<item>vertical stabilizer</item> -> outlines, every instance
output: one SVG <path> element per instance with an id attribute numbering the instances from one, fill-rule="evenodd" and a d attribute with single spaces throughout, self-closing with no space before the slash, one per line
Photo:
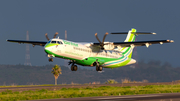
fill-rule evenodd
<path id="1" fill-rule="evenodd" d="M 123 55 L 129 57 L 127 58 L 131 58 L 134 47 L 134 45 L 131 45 L 131 47 L 122 47 L 120 51 L 121 51 Z M 128 33 L 128 34 L 124 42 L 134 42 L 136 37 L 136 29 L 132 28 Z"/>

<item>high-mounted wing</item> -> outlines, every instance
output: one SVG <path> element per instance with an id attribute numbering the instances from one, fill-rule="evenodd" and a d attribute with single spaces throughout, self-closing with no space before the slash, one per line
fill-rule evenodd
<path id="1" fill-rule="evenodd" d="M 134 46 L 145 46 L 149 47 L 149 45 L 156 44 L 170 43 L 175 42 L 172 40 L 155 40 L 153 41 L 143 41 L 129 42 L 111 42 L 105 43 L 105 45 L 112 44 L 110 45 L 125 47 L 129 47 L 133 45 Z M 99 43 L 93 43 L 92 46 L 98 46 L 101 44 Z"/>
<path id="2" fill-rule="evenodd" d="M 44 45 L 48 42 L 42 41 L 32 41 L 18 40 L 7 40 L 5 41 L 12 42 L 13 42 L 21 44 L 21 43 L 32 44 L 34 46 L 35 45 L 46 46 Z"/>
<path id="3" fill-rule="evenodd" d="M 32 41 L 18 40 L 7 40 L 5 41 L 11 42 L 15 42 L 21 44 L 21 43 L 32 44 L 34 47 L 35 45 L 46 46 L 44 45 L 48 42 L 44 41 Z M 50 40 L 46 32 L 45 36 L 48 41 Z M 56 32 L 53 38 L 57 38 L 56 37 L 58 34 L 58 32 Z"/>

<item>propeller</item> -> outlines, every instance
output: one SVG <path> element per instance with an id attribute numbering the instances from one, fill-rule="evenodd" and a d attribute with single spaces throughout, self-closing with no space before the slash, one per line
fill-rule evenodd
<path id="1" fill-rule="evenodd" d="M 104 43 L 105 39 L 108 34 L 108 32 L 106 32 L 103 38 L 102 43 L 100 40 L 97 35 L 97 33 L 95 33 L 95 36 L 98 41 L 99 41 L 101 49 L 104 50 L 104 46 L 105 44 Z"/>
<path id="2" fill-rule="evenodd" d="M 53 38 L 57 38 L 56 37 L 58 33 L 59 32 L 56 32 Z"/>
<path id="3" fill-rule="evenodd" d="M 47 40 L 49 41 L 49 39 L 47 33 L 45 35 Z"/>
<path id="4" fill-rule="evenodd" d="M 46 32 L 45 36 L 48 41 L 50 40 Z M 57 34 L 58 34 L 60 33 L 56 32 L 53 38 L 56 38 Z"/>

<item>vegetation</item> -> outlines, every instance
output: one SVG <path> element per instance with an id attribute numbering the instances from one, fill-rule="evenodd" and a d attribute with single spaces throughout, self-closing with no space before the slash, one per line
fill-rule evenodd
<path id="1" fill-rule="evenodd" d="M 125 78 L 125 79 L 120 80 L 123 81 L 120 83 L 148 83 L 148 80 L 137 81 L 133 80 L 135 81 L 131 81 L 130 79 Z"/>
<path id="2" fill-rule="evenodd" d="M 106 84 L 114 84 L 119 83 L 113 79 L 108 79 L 110 80 L 107 80 Z"/>
<path id="3" fill-rule="evenodd" d="M 55 85 L 57 85 L 57 80 L 59 76 L 59 74 L 62 74 L 61 70 L 62 71 L 60 66 L 56 65 L 55 65 L 52 69 L 51 73 L 54 75 L 55 81 Z"/>
<path id="4" fill-rule="evenodd" d="M 84 68 L 80 66 L 76 72 L 72 72 L 68 67 L 61 66 L 63 73 L 61 76 L 61 80 L 58 80 L 58 84 L 71 84 L 72 82 L 75 84 L 86 84 L 84 83 L 90 84 L 99 83 L 104 84 L 108 79 L 112 79 L 120 83 L 124 82 L 125 84 L 125 81 L 121 81 L 127 79 L 126 82 L 129 82 L 128 80 L 132 80 L 130 82 L 135 82 L 134 81 L 140 82 L 144 82 L 141 80 L 146 80 L 149 82 L 170 82 L 178 80 L 180 80 L 180 67 L 176 67 L 176 68 L 172 66 L 168 63 L 162 63 L 159 61 L 154 61 L 146 62 L 140 61 L 142 62 L 138 62 L 138 66 L 136 68 L 132 68 L 129 66 L 122 67 L 113 69 L 108 69 L 104 68 L 103 71 L 105 72 L 100 73 L 95 70 L 95 67 L 90 67 Z M 0 65 L 0 85 L 4 86 L 11 85 L 15 86 L 18 85 L 33 85 L 50 84 L 54 84 L 54 75 L 51 74 L 52 69 L 53 65 L 37 66 L 26 66 L 22 65 L 18 64 L 20 65 Z"/>
<path id="5" fill-rule="evenodd" d="M 180 84 L 175 84 L 177 85 L 157 85 L 139 86 L 135 86 L 117 87 L 105 86 L 97 87 L 91 88 L 93 87 L 79 88 L 63 88 L 59 90 L 48 90 L 44 89 L 35 91 L 17 91 L 13 92 L 10 90 L 0 92 L 0 100 L 3 101 L 14 100 L 12 101 L 23 100 L 27 100 L 44 99 L 62 98 L 68 98 L 81 97 L 85 97 L 102 96 L 114 96 L 129 95 L 146 94 L 164 93 L 175 93 L 180 92 Z"/>

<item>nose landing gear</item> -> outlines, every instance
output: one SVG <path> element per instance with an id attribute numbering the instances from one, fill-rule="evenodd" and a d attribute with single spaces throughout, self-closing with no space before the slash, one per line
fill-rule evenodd
<path id="1" fill-rule="evenodd" d="M 53 58 L 49 58 L 49 62 L 53 62 Z"/>
<path id="2" fill-rule="evenodd" d="M 53 62 L 53 56 L 48 54 L 48 57 L 51 57 L 47 60 L 49 60 L 49 62 Z"/>

